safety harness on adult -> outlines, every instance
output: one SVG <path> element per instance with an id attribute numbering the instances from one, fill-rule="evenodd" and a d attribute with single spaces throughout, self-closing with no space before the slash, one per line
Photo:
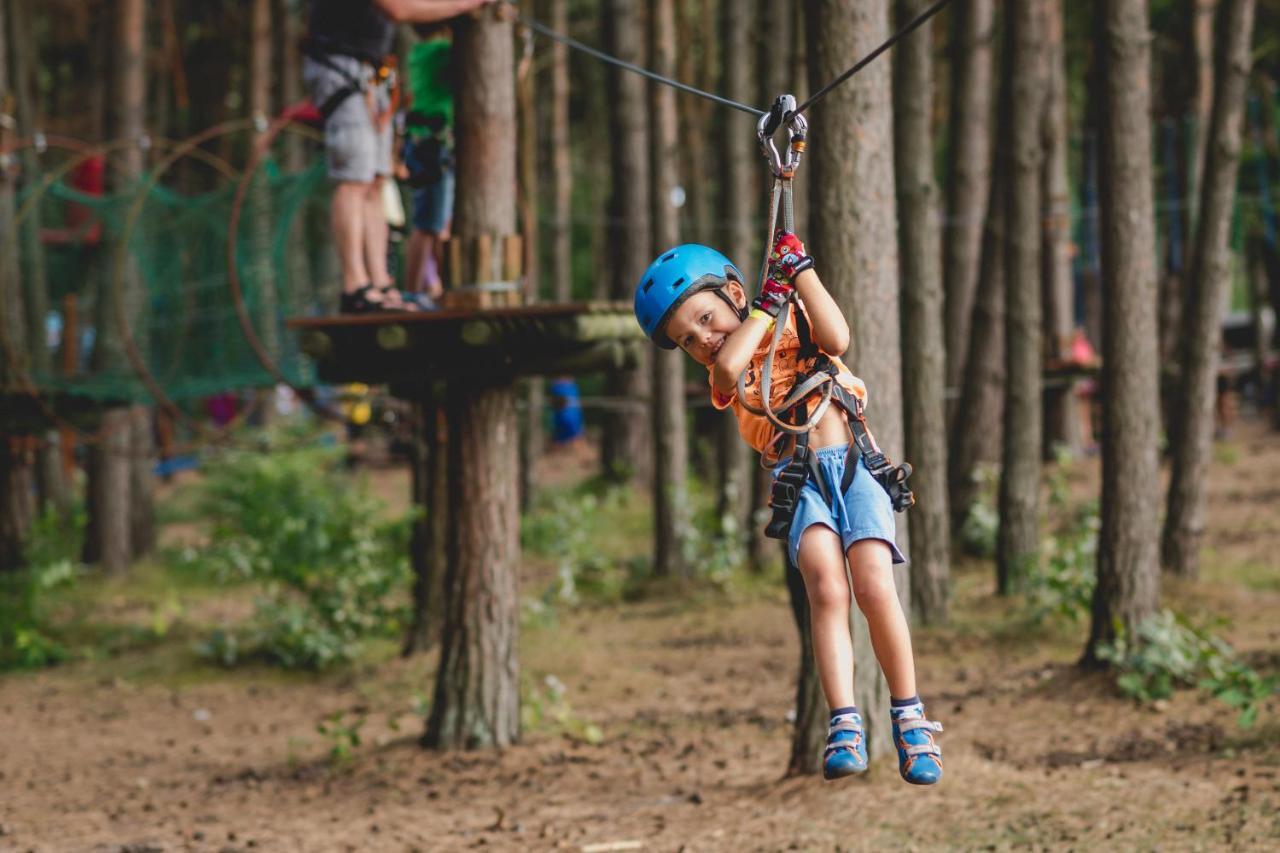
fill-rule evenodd
<path id="1" fill-rule="evenodd" d="M 770 502 L 772 517 L 764 532 L 772 538 L 786 538 L 804 486 L 810 476 L 828 504 L 834 497 L 829 490 L 838 486 L 840 496 L 848 490 L 856 473 L 859 454 L 872 476 L 887 491 L 895 511 L 902 512 L 914 504 L 914 497 L 906 482 L 912 470 L 908 463 L 895 466 L 877 446 L 867 426 L 862 401 L 838 383 L 836 366 L 814 343 L 806 314 L 794 305 L 794 291 L 777 316 L 761 374 L 761 408 L 746 402 L 745 369 L 738 379 L 738 401 L 752 414 L 765 417 L 778 431 L 775 441 L 789 435 L 795 440 L 790 460 L 774 480 Z M 785 231 L 794 231 L 793 177 L 806 147 L 807 123 L 797 112 L 793 95 L 781 95 L 757 124 L 757 137 L 774 176 L 765 250 L 758 289 L 763 287 L 769 269 L 771 249 L 780 208 Z M 841 483 L 826 483 L 809 444 L 809 433 L 821 420 L 832 401 L 844 410 L 852 437 Z M 797 361 L 813 360 L 810 371 L 796 376 L 791 388 L 778 409 L 771 406 L 773 361 L 792 309 L 796 311 L 796 328 L 800 344 Z M 784 127 L 789 137 L 785 156 L 779 152 L 772 137 Z M 815 394 L 821 396 L 810 414 L 809 402 Z"/>

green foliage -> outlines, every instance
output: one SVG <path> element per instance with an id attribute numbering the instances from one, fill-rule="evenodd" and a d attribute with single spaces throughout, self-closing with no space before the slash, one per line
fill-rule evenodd
<path id="1" fill-rule="evenodd" d="M 627 488 L 596 480 L 572 491 L 555 493 L 544 498 L 534 510 L 521 518 L 521 545 L 527 553 L 555 560 L 555 577 L 536 603 L 525 608 L 536 618 L 546 618 L 556 605 L 576 607 L 586 603 L 614 603 L 622 601 L 647 570 L 642 560 L 624 557 L 601 546 L 608 539 L 633 496 Z"/>
<path id="2" fill-rule="evenodd" d="M 565 697 L 566 687 L 555 675 L 548 674 L 540 685 L 526 690 L 521 700 L 521 723 L 524 730 L 552 729 L 571 739 L 593 745 L 601 744 L 604 739 L 603 731 L 594 724 L 586 722 L 576 715 Z"/>
<path id="3" fill-rule="evenodd" d="M 1073 507 L 1069 487 L 1070 460 L 1060 453 L 1058 463 L 1049 474 L 1049 507 L 1054 518 L 1063 519 L 1057 530 L 1043 538 L 1038 560 L 1031 561 L 1025 579 L 1025 591 L 1035 620 L 1053 614 L 1077 622 L 1089 612 L 1096 583 L 1096 559 L 1100 524 L 1099 505 L 1095 499 Z"/>
<path id="4" fill-rule="evenodd" d="M 246 630 L 218 630 L 199 648 L 203 654 L 229 667 L 248 654 L 257 654 L 288 668 L 320 669 L 353 659 L 364 639 L 397 632 L 405 617 L 402 593 L 410 577 L 406 554 L 410 523 L 408 518 L 389 523 L 380 521 L 381 504 L 350 484 L 338 470 L 339 456 L 336 451 L 308 449 L 262 455 L 235 452 L 210 469 L 202 504 L 215 522 L 209 547 L 202 553 L 189 549 L 183 558 L 189 567 L 223 581 L 252 580 L 265 584 L 265 594 L 256 601 L 254 618 Z"/>
<path id="5" fill-rule="evenodd" d="M 82 538 L 85 516 L 83 506 L 74 506 L 69 519 L 51 511 L 34 520 L 26 552 L 28 563 L 21 569 L 0 574 L 0 670 L 42 668 L 65 660 L 71 652 L 55 637 L 47 616 L 51 599 L 57 590 L 70 586 L 81 573 L 76 549 Z"/>
<path id="6" fill-rule="evenodd" d="M 353 760 L 355 752 L 362 743 L 360 731 L 367 721 L 367 712 L 361 707 L 350 712 L 344 711 L 336 711 L 328 715 L 317 725 L 316 730 L 329 744 L 328 759 L 333 766 L 341 768 L 349 767 Z"/>
<path id="7" fill-rule="evenodd" d="M 1245 728 L 1255 722 L 1263 701 L 1280 689 L 1280 680 L 1273 676 L 1264 678 L 1242 661 L 1229 644 L 1205 630 L 1195 628 L 1169 610 L 1164 610 L 1140 624 L 1132 642 L 1122 635 L 1114 642 L 1098 648 L 1098 657 L 1116 666 L 1118 687 L 1125 695 L 1144 702 L 1168 698 L 1178 686 L 1198 686 L 1239 711 L 1238 724 Z"/>
<path id="8" fill-rule="evenodd" d="M 999 479 L 999 471 L 995 465 L 979 466 L 973 475 L 978 485 L 977 495 L 967 510 L 960 532 L 961 543 L 964 551 L 974 556 L 990 559 L 995 557 L 999 525 L 999 517 L 996 505 L 996 491 Z"/>

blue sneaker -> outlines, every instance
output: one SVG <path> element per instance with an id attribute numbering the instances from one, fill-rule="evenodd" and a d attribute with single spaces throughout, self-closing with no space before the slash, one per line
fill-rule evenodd
<path id="1" fill-rule="evenodd" d="M 909 783 L 919 785 L 931 785 L 939 782 L 944 772 L 940 748 L 935 741 L 933 733 L 943 731 L 941 723 L 928 720 L 925 716 L 923 703 L 916 703 L 909 706 L 891 708 L 892 729 L 899 760 L 901 777 Z"/>
<path id="2" fill-rule="evenodd" d="M 854 711 L 833 717 L 829 730 L 823 760 L 823 774 L 825 779 L 831 780 L 864 772 L 868 768 L 868 763 L 862 719 L 858 713 Z"/>

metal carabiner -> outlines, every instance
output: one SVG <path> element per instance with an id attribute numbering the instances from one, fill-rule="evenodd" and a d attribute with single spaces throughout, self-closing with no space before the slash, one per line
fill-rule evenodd
<path id="1" fill-rule="evenodd" d="M 768 112 L 761 116 L 757 124 L 757 137 L 763 153 L 775 176 L 791 178 L 799 164 L 801 156 L 805 149 L 805 139 L 807 132 L 807 122 L 802 116 L 795 113 L 797 103 L 793 94 L 778 95 Z M 785 128 L 788 136 L 788 145 L 785 157 L 778 149 L 774 141 L 775 135 L 780 128 Z"/>

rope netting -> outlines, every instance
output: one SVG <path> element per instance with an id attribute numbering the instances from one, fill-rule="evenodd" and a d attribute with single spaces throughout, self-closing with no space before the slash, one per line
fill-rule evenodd
<path id="1" fill-rule="evenodd" d="M 21 354 L 6 341 L 4 358 L 23 362 L 29 386 L 100 401 L 166 403 L 192 410 L 200 399 L 225 392 L 274 386 L 278 380 L 251 346 L 236 307 L 237 296 L 268 359 L 283 378 L 297 387 L 314 383 L 313 369 L 283 325 L 287 317 L 331 312 L 336 305 L 339 276 L 328 230 L 329 190 L 322 158 L 310 157 L 302 170 L 285 171 L 278 158 L 267 157 L 249 177 L 232 169 L 200 165 L 189 155 L 157 158 L 156 169 L 106 194 L 76 184 L 95 154 L 45 151 L 38 157 L 26 157 L 17 199 L 22 289 L 27 308 L 43 314 L 44 340 L 31 341 Z M 228 249 L 234 222 L 237 289 L 231 286 Z"/>

